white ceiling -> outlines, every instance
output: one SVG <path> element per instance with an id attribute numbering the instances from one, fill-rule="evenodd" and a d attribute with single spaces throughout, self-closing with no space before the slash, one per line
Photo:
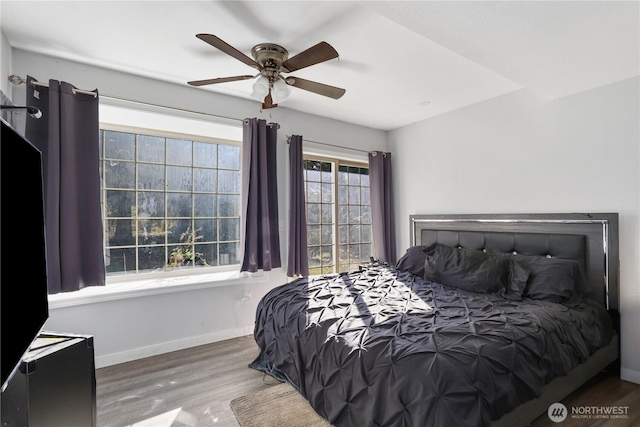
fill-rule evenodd
<path id="1" fill-rule="evenodd" d="M 292 95 L 279 106 L 383 130 L 389 130 L 524 88 L 544 98 L 553 99 L 640 75 L 640 2 L 579 1 L 466 1 L 374 1 L 368 2 L 322 1 L 247 2 L 241 1 L 0 1 L 1 29 L 13 47 L 185 85 L 190 80 L 253 74 L 253 69 L 196 38 L 197 33 L 212 33 L 249 56 L 252 46 L 269 41 L 284 46 L 292 56 L 323 40 L 339 51 L 340 58 L 297 71 L 291 75 L 347 89 L 345 95 L 338 101 L 292 87 Z M 203 86 L 197 90 L 218 92 L 248 99 L 253 80 Z M 65 76 L 33 76 L 42 80 Z"/>

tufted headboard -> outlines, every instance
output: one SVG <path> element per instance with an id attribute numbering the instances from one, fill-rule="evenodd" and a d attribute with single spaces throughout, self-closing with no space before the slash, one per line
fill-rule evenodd
<path id="1" fill-rule="evenodd" d="M 450 246 L 472 249 L 510 253 L 515 252 L 527 255 L 537 255 L 578 260 L 584 265 L 591 289 L 591 297 L 608 309 L 619 310 L 618 277 L 618 213 L 606 213 L 604 214 L 514 214 L 436 215 L 414 215 L 410 216 L 411 226 L 411 245 L 429 245 L 436 242 Z"/>

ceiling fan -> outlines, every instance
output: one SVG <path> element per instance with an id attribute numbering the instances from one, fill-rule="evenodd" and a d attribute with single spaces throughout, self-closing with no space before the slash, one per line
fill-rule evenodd
<path id="1" fill-rule="evenodd" d="M 227 54 L 259 71 L 257 75 L 246 75 L 189 81 L 188 85 L 199 86 L 258 78 L 254 84 L 251 96 L 262 102 L 262 109 L 273 108 L 290 94 L 290 86 L 305 90 L 335 99 L 339 99 L 346 91 L 340 88 L 292 76 L 283 76 L 283 73 L 290 73 L 338 57 L 337 51 L 330 45 L 323 41 L 290 58 L 287 50 L 281 46 L 271 43 L 264 43 L 254 46 L 251 51 L 252 59 L 216 36 L 211 34 L 196 34 L 198 38 Z"/>

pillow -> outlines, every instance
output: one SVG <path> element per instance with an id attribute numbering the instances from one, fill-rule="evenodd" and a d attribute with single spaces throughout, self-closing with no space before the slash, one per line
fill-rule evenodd
<path id="1" fill-rule="evenodd" d="M 529 276 L 523 296 L 533 299 L 551 302 L 562 303 L 566 303 L 574 298 L 584 295 L 588 290 L 588 284 L 582 264 L 577 260 L 554 258 L 548 258 L 544 256 L 535 256 L 516 254 L 510 258 L 529 271 Z"/>
<path id="2" fill-rule="evenodd" d="M 429 246 L 413 246 L 408 248 L 406 252 L 398 261 L 396 265 L 397 269 L 409 272 L 420 277 L 424 277 L 424 270 L 426 254 L 424 251 Z"/>
<path id="3" fill-rule="evenodd" d="M 511 299 L 520 300 L 522 292 L 525 288 L 528 277 L 528 272 L 515 262 L 507 257 L 481 251 L 455 248 L 437 243 L 424 250 L 426 254 L 425 265 L 425 279 L 460 288 L 469 291 L 481 293 L 496 293 Z"/>

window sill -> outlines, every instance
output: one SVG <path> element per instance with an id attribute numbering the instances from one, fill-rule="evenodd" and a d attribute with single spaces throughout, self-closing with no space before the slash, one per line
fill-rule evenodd
<path id="1" fill-rule="evenodd" d="M 141 279 L 137 277 L 124 279 L 120 277 L 109 280 L 106 286 L 91 286 L 75 292 L 61 293 L 48 296 L 49 309 L 52 309 L 124 299 L 170 293 L 238 285 L 242 284 L 268 282 L 268 272 L 260 271 L 256 273 L 252 273 L 233 271 L 226 271 L 169 277 L 158 276 Z"/>

